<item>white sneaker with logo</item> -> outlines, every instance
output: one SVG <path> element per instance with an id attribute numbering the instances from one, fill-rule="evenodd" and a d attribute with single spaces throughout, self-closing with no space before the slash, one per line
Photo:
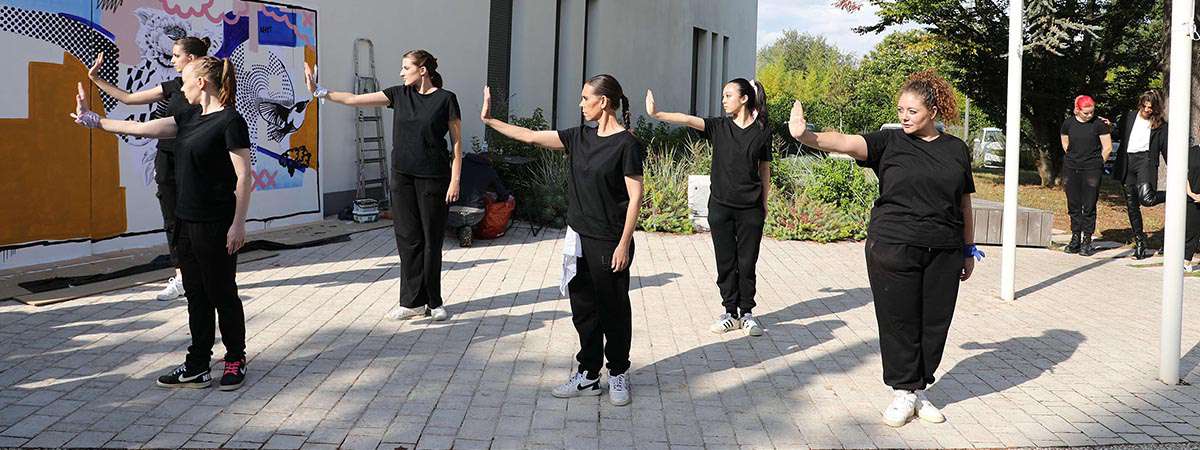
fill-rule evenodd
<path id="1" fill-rule="evenodd" d="M 609 377 L 609 400 L 612 405 L 617 406 L 624 406 L 630 404 L 631 400 L 630 389 L 627 376 L 624 374 Z"/>
<path id="2" fill-rule="evenodd" d="M 741 328 L 741 321 L 728 313 L 724 313 L 719 316 L 717 321 L 710 327 L 710 331 L 717 334 L 720 334 L 737 329 Z"/>
<path id="3" fill-rule="evenodd" d="M 919 390 L 914 392 L 917 398 L 916 411 L 916 415 L 922 420 L 933 423 L 940 423 L 945 422 L 946 418 L 937 407 L 932 404 L 927 398 L 923 390 Z"/>
<path id="4" fill-rule="evenodd" d="M 883 413 L 884 423 L 892 427 L 900 427 L 906 424 L 916 411 L 917 395 L 912 391 L 898 389 L 893 391 L 894 399 Z"/>
<path id="5" fill-rule="evenodd" d="M 426 306 L 421 306 L 414 308 L 409 308 L 398 305 L 386 314 L 386 317 L 393 320 L 401 320 L 424 316 L 426 311 Z"/>
<path id="6" fill-rule="evenodd" d="M 746 331 L 749 336 L 762 336 L 763 330 L 761 326 L 751 314 L 747 313 L 742 315 L 741 320 L 741 328 Z"/>
<path id="7" fill-rule="evenodd" d="M 582 396 L 597 396 L 602 394 L 603 390 L 600 385 L 599 377 L 591 380 L 587 379 L 585 373 L 581 372 L 576 372 L 567 382 L 555 387 L 552 391 L 552 396 L 560 398 L 568 398 Z"/>
<path id="8" fill-rule="evenodd" d="M 440 307 L 438 308 L 433 308 L 430 312 L 431 317 L 435 321 L 443 321 L 448 320 L 450 316 L 444 307 Z"/>
<path id="9" fill-rule="evenodd" d="M 185 296 L 185 290 L 180 276 L 176 276 L 169 279 L 166 286 L 162 290 L 157 293 L 156 298 L 159 301 L 169 301 Z"/>

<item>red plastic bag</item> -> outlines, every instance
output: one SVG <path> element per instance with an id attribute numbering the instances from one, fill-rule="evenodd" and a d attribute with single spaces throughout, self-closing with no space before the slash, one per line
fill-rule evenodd
<path id="1" fill-rule="evenodd" d="M 495 239 L 504 235 L 511 224 L 511 219 L 515 206 L 515 197 L 510 195 L 506 201 L 502 202 L 496 202 L 494 194 L 488 193 L 485 197 L 485 215 L 476 230 L 475 234 L 475 238 L 482 239 Z"/>

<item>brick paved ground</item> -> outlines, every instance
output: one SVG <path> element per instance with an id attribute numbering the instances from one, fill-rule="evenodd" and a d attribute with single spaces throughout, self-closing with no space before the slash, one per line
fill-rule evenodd
<path id="1" fill-rule="evenodd" d="M 558 296 L 560 232 L 551 230 L 534 237 L 525 229 L 468 250 L 446 245 L 443 291 L 453 318 L 443 323 L 382 319 L 398 296 L 398 261 L 389 229 L 357 234 L 351 242 L 284 252 L 278 257 L 242 265 L 239 280 L 247 316 L 250 378 L 240 391 L 160 389 L 153 378 L 181 362 L 188 341 L 185 301 L 154 301 L 158 283 L 40 308 L 0 303 L 0 446 L 327 448 L 622 448 L 977 447 L 1200 442 L 1200 387 L 1163 385 L 1156 380 L 1161 274 L 1103 252 L 1092 259 L 1043 250 L 1019 249 L 1018 302 L 996 301 L 999 257 L 989 258 L 964 286 L 939 379 L 929 393 L 950 419 L 942 425 L 915 422 L 896 430 L 881 424 L 879 413 L 891 398 L 880 379 L 877 333 L 860 243 L 830 244 L 766 241 L 759 267 L 759 315 L 768 327 L 765 337 L 711 334 L 706 328 L 720 310 L 709 237 L 637 234 L 634 273 L 633 405 L 614 408 L 601 397 L 555 400 L 548 392 L 570 374 L 577 343 L 566 300 Z M 1200 312 L 1185 303 L 1184 368 L 1191 373 L 1200 361 Z M 1190 302 L 1200 290 L 1200 279 L 1188 278 L 1184 289 Z"/>

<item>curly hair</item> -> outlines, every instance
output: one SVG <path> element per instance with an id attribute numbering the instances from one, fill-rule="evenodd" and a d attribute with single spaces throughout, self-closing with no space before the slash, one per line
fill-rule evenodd
<path id="1" fill-rule="evenodd" d="M 956 119 L 958 115 L 958 106 L 950 84 L 933 69 L 928 69 L 910 74 L 900 90 L 900 94 L 910 93 L 915 94 L 922 99 L 925 106 L 930 109 L 936 108 L 938 114 L 943 121 L 950 122 Z"/>

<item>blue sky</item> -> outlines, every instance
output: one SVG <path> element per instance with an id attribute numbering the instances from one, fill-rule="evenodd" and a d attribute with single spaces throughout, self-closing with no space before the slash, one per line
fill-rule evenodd
<path id="1" fill-rule="evenodd" d="M 780 36 L 783 30 L 792 29 L 824 37 L 827 41 L 843 50 L 861 57 L 870 51 L 878 42 L 882 41 L 884 34 L 872 34 L 860 35 L 853 32 L 852 27 L 874 24 L 877 20 L 875 13 L 878 9 L 867 3 L 859 11 L 851 13 L 834 7 L 831 0 L 758 0 L 758 26 L 757 47 L 761 48 L 768 45 Z M 894 28 L 884 32 L 889 33 L 898 28 Z M 909 25 L 903 28 L 914 28 Z"/>

